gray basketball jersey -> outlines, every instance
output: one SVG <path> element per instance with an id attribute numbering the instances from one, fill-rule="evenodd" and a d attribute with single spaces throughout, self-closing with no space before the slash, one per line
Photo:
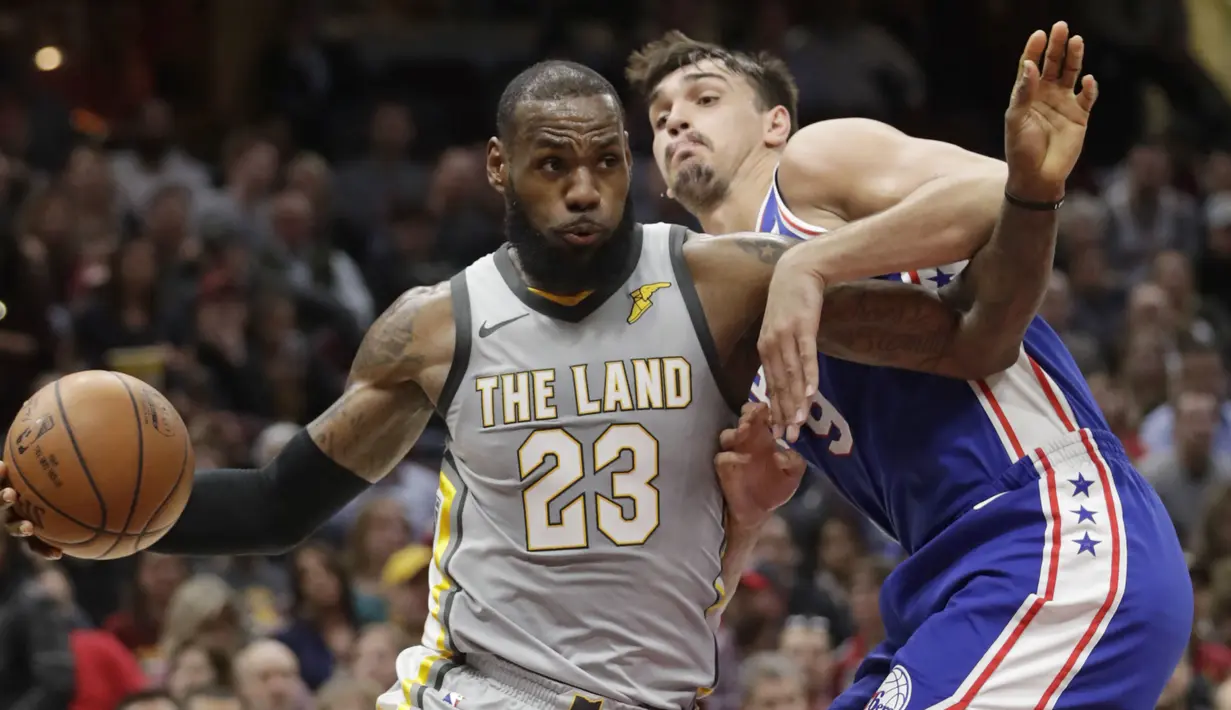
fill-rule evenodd
<path id="1" fill-rule="evenodd" d="M 440 405 L 451 436 L 441 473 L 431 585 L 430 615 L 422 644 L 435 652 L 417 666 L 412 682 L 433 686 L 468 652 L 486 652 L 531 671 L 595 695 L 653 708 L 686 708 L 712 688 L 716 678 L 716 614 L 709 613 L 719 599 L 725 508 L 713 467 L 719 431 L 734 422 L 733 403 L 725 401 L 715 377 L 715 351 L 682 253 L 686 229 L 657 223 L 636 227 L 628 261 L 618 277 L 573 306 L 563 305 L 526 287 L 505 248 L 476 262 L 451 282 L 458 333 L 456 354 Z"/>

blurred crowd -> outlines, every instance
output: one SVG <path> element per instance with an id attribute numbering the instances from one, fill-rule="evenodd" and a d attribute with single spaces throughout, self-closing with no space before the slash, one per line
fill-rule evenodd
<path id="1" fill-rule="evenodd" d="M 481 135 L 441 140 L 441 111 L 400 93 L 366 92 L 346 112 L 360 149 L 341 150 L 321 119 L 344 75 L 336 46 L 317 43 L 292 24 L 289 39 L 267 53 L 260 76 L 271 99 L 259 119 L 234 123 L 203 152 L 182 141 L 177 102 L 148 91 L 101 136 L 36 92 L 0 87 L 0 298 L 9 308 L 0 330 L 0 416 L 11 416 L 40 385 L 74 369 L 107 368 L 139 376 L 165 391 L 188 423 L 199 467 L 260 466 L 338 395 L 365 327 L 405 289 L 446 279 L 502 242 L 503 201 L 486 185 Z M 377 694 L 395 684 L 394 657 L 420 637 L 428 608 L 427 574 L 443 431 L 437 421 L 397 470 L 285 558 L 190 559 L 147 553 L 112 563 L 35 561 L 11 540 L 0 538 L 0 708 L 24 710 L 370 710 Z M 1146 130 L 1134 62 L 1170 61 L 1161 82 L 1201 82 L 1161 10 L 1140 20 L 1161 28 L 1158 37 L 1132 40 L 1092 27 L 1091 62 L 1130 68 L 1106 79 L 1090 156 L 1063 209 L 1060 251 L 1043 315 L 1068 343 L 1112 427 L 1163 498 L 1189 554 L 1198 613 L 1191 648 L 1157 707 L 1168 710 L 1231 709 L 1231 348 L 1231 151 L 1203 129 L 1226 108 L 1223 100 L 1173 101 L 1172 131 Z M 900 551 L 810 473 L 797 496 L 768 527 L 720 629 L 721 681 L 706 710 L 818 710 L 827 707 L 883 632 L 876 598 Z M 956 102 L 953 61 L 904 10 L 873 22 L 855 12 L 856 2 L 833 3 L 824 22 L 794 19 L 786 2 L 764 2 L 738 42 L 783 53 L 801 78 L 803 122 L 836 115 L 868 115 L 994 154 L 1004 91 Z M 693 223 L 665 193 L 648 155 L 639 108 L 629 108 L 637 152 L 634 193 L 638 220 Z M 549 45 L 617 75 L 625 45 L 555 39 Z M 685 1 L 661 3 L 659 23 L 708 36 Z M 972 41 L 1015 48 L 1027 34 L 1006 20 Z M 454 102 L 443 114 L 490 128 L 492 110 L 476 119 L 474 106 Z M 814 72 L 839 56 L 844 72 Z M 1117 3 L 1091 2 L 1107 18 Z M 60 125 L 74 127 L 72 140 L 55 134 Z"/>

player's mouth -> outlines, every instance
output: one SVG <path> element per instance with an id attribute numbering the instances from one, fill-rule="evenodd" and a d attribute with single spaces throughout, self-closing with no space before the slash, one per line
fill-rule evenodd
<path id="1" fill-rule="evenodd" d="M 579 223 L 556 230 L 562 239 L 573 246 L 589 246 L 598 240 L 603 235 L 603 230 L 597 225 L 589 223 Z"/>

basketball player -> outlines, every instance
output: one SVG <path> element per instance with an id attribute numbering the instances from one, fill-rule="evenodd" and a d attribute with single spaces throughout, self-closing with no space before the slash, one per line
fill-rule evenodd
<path id="1" fill-rule="evenodd" d="M 793 240 L 753 233 L 701 239 L 681 227 L 636 224 L 628 207 L 630 168 L 622 111 L 612 86 L 592 71 L 570 63 L 546 62 L 523 72 L 504 92 L 488 154 L 488 181 L 506 197 L 508 244 L 446 283 L 408 292 L 372 326 L 356 358 L 345 395 L 262 469 L 198 471 L 185 513 L 156 550 L 184 554 L 274 552 L 294 545 L 403 458 L 434 411 L 444 416 L 451 438 L 441 473 L 429 619 L 421 645 L 399 655 L 400 683 L 380 700 L 383 708 L 689 708 L 714 684 L 717 618 L 761 523 L 793 492 L 798 472 L 762 467 L 763 481 L 726 481 L 726 499 L 712 472 L 719 431 L 733 423 L 758 366 L 755 342 L 774 266 Z M 970 304 L 950 302 L 914 285 L 862 282 L 831 289 L 819 347 L 874 364 L 988 376 L 1002 366 L 1001 357 L 965 335 Z M 1055 227 L 1055 212 L 1031 210 L 1029 202 L 1061 185 L 1079 152 L 1082 122 L 1044 129 L 1077 141 L 1032 142 L 1009 170 L 1009 184 L 1021 192 L 1003 210 L 984 259 L 970 268 L 987 276 L 971 291 L 980 315 L 1016 328 L 1015 317 L 1041 298 Z M 877 313 L 911 307 L 933 350 L 870 347 L 885 327 Z M 1036 75 L 1024 74 L 1010 111 L 1017 116 L 1035 101 Z M 28 521 L 9 524 L 18 535 L 33 532 Z M 15 491 L 3 489 L 0 500 L 11 505 Z M 1061 168 L 1040 171 L 1044 156 Z"/>
<path id="2" fill-rule="evenodd" d="M 738 428 L 724 433 L 718 470 L 725 481 L 756 480 L 775 466 L 775 437 L 784 433 L 795 449 L 829 475 L 839 490 L 911 554 L 884 585 L 881 601 L 888 637 L 862 664 L 855 683 L 833 708 L 1153 708 L 1190 635 L 1193 596 L 1180 546 L 1163 507 L 1111 434 L 1069 353 L 1033 309 L 965 331 L 989 350 L 1006 353 L 1004 372 L 976 378 L 937 366 L 932 370 L 957 379 L 857 364 L 826 355 L 814 359 L 817 318 L 832 325 L 829 297 L 837 281 L 885 274 L 880 280 L 920 283 L 946 302 L 967 303 L 973 288 L 987 294 L 992 244 L 966 264 L 920 269 L 969 255 L 970 244 L 991 224 L 998 201 L 989 194 L 1004 187 L 1003 166 L 942 144 L 911 139 L 881 124 L 852 120 L 818 123 L 793 135 L 794 87 L 781 62 L 696 43 L 676 33 L 634 55 L 629 74 L 647 93 L 658 163 L 673 193 L 710 231 L 756 229 L 825 245 L 826 257 L 794 250 L 780 262 L 771 288 L 760 340 L 766 375 L 754 384 L 754 400 L 771 393 L 774 427 L 765 405 L 746 412 Z M 1038 98 L 1027 116 L 1008 115 L 1009 194 L 1029 126 L 1081 121 L 1094 86 L 1089 77 L 1074 97 L 1084 45 L 1061 23 L 1030 38 L 1026 58 L 1047 46 Z M 883 333 L 858 340 L 863 346 L 922 353 L 932 348 L 912 306 L 884 303 L 867 310 L 887 326 Z M 1057 209 L 1064 195 L 1061 179 L 1029 197 L 1041 209 Z M 1072 138 L 1050 132 L 1051 144 Z M 964 317 L 978 320 L 982 304 Z"/>

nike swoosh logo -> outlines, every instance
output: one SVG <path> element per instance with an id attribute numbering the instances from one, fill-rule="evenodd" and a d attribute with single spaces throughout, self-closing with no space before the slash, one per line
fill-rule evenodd
<path id="1" fill-rule="evenodd" d="M 478 331 L 479 338 L 485 338 L 501 328 L 529 315 L 528 313 L 523 313 L 523 314 L 495 324 L 489 327 L 485 321 L 480 327 Z"/>

